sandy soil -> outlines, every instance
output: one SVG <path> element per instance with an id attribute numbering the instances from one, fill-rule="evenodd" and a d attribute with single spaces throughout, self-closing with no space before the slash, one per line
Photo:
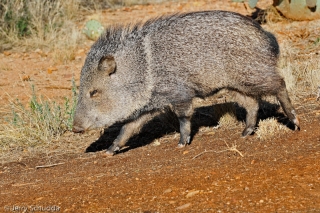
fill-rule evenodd
<path id="1" fill-rule="evenodd" d="M 119 131 L 118 125 L 113 129 L 105 130 L 104 135 L 97 139 L 99 132 L 95 131 L 82 135 L 67 132 L 57 144 L 70 144 L 70 147 L 76 147 L 73 151 L 53 150 L 45 150 L 0 164 L 0 212 L 125 212 L 320 212 L 320 104 L 313 95 L 294 102 L 301 119 L 301 131 L 291 131 L 278 137 L 265 141 L 259 141 L 256 135 L 244 138 L 239 137 L 243 126 L 237 125 L 229 129 L 223 128 L 212 131 L 203 131 L 203 127 L 216 126 L 218 120 L 210 119 L 208 107 L 198 108 L 193 123 L 196 133 L 191 145 L 183 149 L 176 149 L 179 135 L 174 128 L 166 126 L 162 119 L 155 119 L 146 126 L 140 134 L 129 140 L 128 146 L 115 156 L 104 156 L 104 150 L 112 143 Z M 92 42 L 88 41 L 78 51 L 74 60 L 67 65 L 55 63 L 50 54 L 40 50 L 29 52 L 21 52 L 13 50 L 0 53 L 1 88 L 0 103 L 5 106 L 14 97 L 26 102 L 30 97 L 30 84 L 35 85 L 39 94 L 58 101 L 71 94 L 71 80 L 74 75 L 78 85 L 81 67 Z M 164 3 L 157 5 L 134 6 L 115 10 L 106 10 L 101 13 L 101 19 L 106 26 L 117 23 L 127 23 L 133 20 L 145 20 L 156 15 L 180 11 L 187 11 L 217 9 L 236 11 L 246 15 L 250 13 L 242 4 L 222 1 L 197 1 L 180 3 Z M 263 10 L 271 1 L 260 1 L 258 6 Z M 283 119 L 282 113 L 267 115 L 261 111 L 260 118 L 276 115 Z"/>

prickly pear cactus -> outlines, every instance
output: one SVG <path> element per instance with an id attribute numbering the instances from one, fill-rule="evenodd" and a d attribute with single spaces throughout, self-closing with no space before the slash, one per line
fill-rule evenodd
<path id="1" fill-rule="evenodd" d="M 86 22 L 85 26 L 82 31 L 89 39 L 93 40 L 97 40 L 104 30 L 104 28 L 101 24 L 101 23 L 96 20 L 91 20 L 87 22 Z"/>
<path id="2" fill-rule="evenodd" d="M 277 10 L 281 12 L 285 17 L 296 20 L 309 20 L 320 19 L 320 0 L 274 0 L 274 6 L 276 6 Z"/>
<path id="3" fill-rule="evenodd" d="M 306 5 L 310 8 L 316 7 L 317 1 L 318 0 L 306 0 Z"/>
<path id="4" fill-rule="evenodd" d="M 255 8 L 256 4 L 257 4 L 258 0 L 245 0 L 247 1 L 250 8 Z M 244 0 L 232 0 L 232 2 L 242 2 L 242 3 L 246 1 Z"/>
<path id="5" fill-rule="evenodd" d="M 256 4 L 257 4 L 258 0 L 249 0 L 248 3 L 250 7 L 251 8 L 255 8 Z"/>
<path id="6" fill-rule="evenodd" d="M 245 0 L 248 1 L 248 3 L 250 7 L 251 8 L 255 8 L 256 4 L 257 4 L 258 0 Z M 240 3 L 241 2 L 242 3 L 246 1 L 244 0 L 232 0 L 232 2 L 239 2 Z"/>
<path id="7" fill-rule="evenodd" d="M 273 0 L 273 6 L 275 6 L 278 11 L 286 17 L 295 20 L 309 20 L 320 19 L 320 0 Z M 256 7 L 256 5 L 259 0 L 231 0 L 234 2 L 248 2 L 249 6 L 252 8 Z"/>

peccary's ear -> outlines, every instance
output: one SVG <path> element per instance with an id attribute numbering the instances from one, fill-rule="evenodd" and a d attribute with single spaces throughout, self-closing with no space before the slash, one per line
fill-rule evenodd
<path id="1" fill-rule="evenodd" d="M 103 57 L 102 57 L 99 62 L 98 69 L 100 71 L 104 72 L 108 75 L 109 75 L 113 74 L 116 70 L 116 63 L 114 57 L 110 55 L 108 55 Z"/>

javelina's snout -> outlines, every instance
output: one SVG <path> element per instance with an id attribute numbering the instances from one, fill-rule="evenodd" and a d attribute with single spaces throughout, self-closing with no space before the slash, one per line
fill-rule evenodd
<path id="1" fill-rule="evenodd" d="M 76 109 L 75 116 L 74 114 L 73 121 L 73 126 L 72 131 L 75 133 L 84 133 L 86 129 L 83 122 L 83 118 L 80 116 L 79 115 L 83 114 L 81 110 Z M 79 106 L 79 103 L 78 104 Z"/>
<path id="2" fill-rule="evenodd" d="M 74 125 L 72 129 L 73 132 L 76 133 L 84 133 L 85 131 L 86 130 L 78 126 Z"/>

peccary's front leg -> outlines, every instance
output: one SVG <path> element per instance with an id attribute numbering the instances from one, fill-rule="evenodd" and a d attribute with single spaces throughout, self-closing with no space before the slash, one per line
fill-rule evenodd
<path id="1" fill-rule="evenodd" d="M 178 104 L 174 106 L 174 111 L 177 115 L 179 120 L 180 128 L 180 139 L 178 144 L 178 148 L 180 148 L 184 147 L 188 144 L 190 143 L 191 125 L 191 120 L 190 122 L 193 112 L 192 102 L 184 102 L 184 103 Z"/>
<path id="2" fill-rule="evenodd" d="M 180 131 L 180 139 L 178 144 L 178 148 L 181 148 L 186 146 L 186 145 L 190 143 L 191 126 L 190 117 L 179 117 Z"/>
<path id="3" fill-rule="evenodd" d="M 145 114 L 141 116 L 137 119 L 131 122 L 124 125 L 121 129 L 120 133 L 115 140 L 112 145 L 108 148 L 106 153 L 109 155 L 113 155 L 116 152 L 120 150 L 133 135 L 138 134 L 145 123 L 146 123 L 159 114 L 159 112 L 155 112 L 153 113 Z"/>

